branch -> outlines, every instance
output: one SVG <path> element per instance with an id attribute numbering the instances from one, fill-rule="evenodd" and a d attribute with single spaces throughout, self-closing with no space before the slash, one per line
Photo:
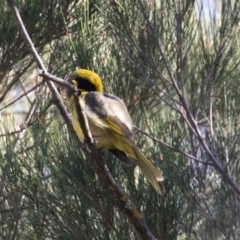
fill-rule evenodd
<path id="1" fill-rule="evenodd" d="M 158 42 L 158 49 L 160 53 L 168 73 L 170 80 L 181 103 L 183 108 L 185 111 L 185 113 L 179 109 L 180 112 L 185 121 L 187 122 L 188 126 L 191 130 L 196 136 L 198 140 L 203 147 L 213 164 L 215 169 L 219 172 L 226 181 L 239 196 L 240 196 L 240 190 L 239 186 L 235 183 L 231 177 L 224 169 L 208 147 L 201 135 L 201 133 L 195 120 L 187 104 L 185 97 L 182 93 L 173 74 L 173 72 L 168 62 L 168 60 L 164 52 L 161 41 L 159 39 L 156 34 L 153 27 L 150 22 L 150 21 L 143 4 L 141 0 L 138 2 L 140 10 L 148 24 L 149 28 L 151 31 L 153 35 Z M 222 48 L 224 48 L 227 38 L 226 38 L 221 47 Z M 221 49 L 220 48 L 217 54 L 221 53 Z M 211 72 L 213 69 L 212 67 Z"/>
<path id="2" fill-rule="evenodd" d="M 39 83 L 33 87 L 29 90 L 25 92 L 15 99 L 0 109 L 0 111 L 1 111 L 10 106 L 19 100 L 23 97 L 25 96 L 39 87 L 42 83 L 41 81 L 40 83 Z"/>
<path id="3" fill-rule="evenodd" d="M 6 88 L 7 88 L 4 92 L 0 97 L 0 103 L 4 100 L 6 96 L 13 86 L 18 80 L 26 71 L 33 62 L 31 59 L 28 64 L 22 69 L 21 70 L 21 71 L 15 74 L 14 78 L 10 84 L 8 84 Z"/>
<path id="4" fill-rule="evenodd" d="M 88 148 L 83 148 L 84 154 L 85 152 L 87 158 L 90 162 L 93 169 L 98 176 L 101 181 L 106 187 L 109 193 L 109 196 L 112 197 L 121 212 L 127 216 L 129 220 L 135 228 L 135 229 L 139 234 L 142 239 L 147 239 L 151 240 L 156 239 L 153 235 L 132 201 L 116 183 L 102 159 L 99 158 L 97 149 L 92 138 L 85 113 L 82 109 L 79 102 L 77 95 L 74 95 L 75 105 L 77 112 L 80 125 L 83 131 L 86 142 Z M 72 90 L 76 93 L 76 88 L 67 82 L 61 79 L 55 77 L 47 72 L 45 67 L 32 42 L 23 23 L 17 8 L 15 4 L 14 0 L 7 0 L 10 7 L 12 11 L 18 25 L 19 29 L 28 48 L 35 60 L 41 72 L 40 74 L 46 78 L 51 80 L 68 88 Z M 81 144 L 81 143 L 72 125 L 72 121 L 66 108 L 63 103 L 62 99 L 55 86 L 51 81 L 46 81 L 48 86 L 53 94 L 54 101 L 62 116 L 70 132 L 71 132 L 78 143 Z"/>
<path id="5" fill-rule="evenodd" d="M 167 147 L 176 152 L 182 154 L 182 155 L 194 160 L 200 163 L 212 166 L 214 166 L 214 165 L 208 162 L 202 161 L 195 157 L 176 148 L 175 148 L 164 142 L 159 139 L 156 138 L 145 132 L 138 127 L 136 126 L 134 126 L 134 128 L 154 141 L 159 143 L 164 146 Z"/>
<path id="6" fill-rule="evenodd" d="M 25 42 L 35 61 L 39 69 L 41 69 L 41 75 L 47 78 L 47 79 L 52 78 L 54 79 L 50 79 L 56 82 L 56 81 L 60 84 L 61 82 L 64 86 L 67 83 L 63 80 L 55 77 L 50 74 L 48 74 L 44 65 L 33 44 L 28 34 L 20 15 L 16 6 L 14 0 L 7 0 L 10 7 L 16 20 L 19 30 Z M 63 103 L 62 99 L 55 85 L 50 81 L 46 81 L 47 84 L 51 91 L 53 95 L 54 102 L 62 115 L 66 124 L 67 124 L 69 130 L 73 135 L 78 143 L 81 144 L 80 140 L 78 138 L 74 129 L 73 130 L 72 120 L 66 108 Z M 68 86 L 69 88 L 73 88 L 73 86 Z"/>

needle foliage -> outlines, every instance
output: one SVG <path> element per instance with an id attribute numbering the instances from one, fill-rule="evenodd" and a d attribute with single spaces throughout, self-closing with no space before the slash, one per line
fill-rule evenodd
<path id="1" fill-rule="evenodd" d="M 213 1 L 161 0 L 108 0 L 90 1 L 48 0 L 41 2 L 34 0 L 16 1 L 20 14 L 33 41 L 49 72 L 65 79 L 76 67 L 87 68 L 97 72 L 103 80 L 105 91 L 121 97 L 127 105 L 134 123 L 141 131 L 136 129 L 135 136 L 137 144 L 148 158 L 163 172 L 167 192 L 165 196 L 159 196 L 143 177 L 135 166 L 127 167 L 110 154 L 103 151 L 103 158 L 115 180 L 132 199 L 152 232 L 159 239 L 203 239 L 237 239 L 240 234 L 240 212 L 239 193 L 235 185 L 239 186 L 240 157 L 239 138 L 240 127 L 239 120 L 240 109 L 239 64 L 240 49 L 239 30 L 239 0 L 232 1 L 218 0 Z M 6 1 L 0 3 L 0 189 L 0 239 L 140 239 L 138 234 L 123 213 L 119 211 L 114 202 L 86 160 L 81 148 L 69 133 L 60 114 L 54 105 L 54 100 L 43 79 L 38 74 L 34 60 L 29 53 Z M 58 85 L 58 89 L 67 106 L 65 90 Z"/>

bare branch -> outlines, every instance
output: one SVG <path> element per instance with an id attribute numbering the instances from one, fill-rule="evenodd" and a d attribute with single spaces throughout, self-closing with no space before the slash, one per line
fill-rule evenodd
<path id="1" fill-rule="evenodd" d="M 34 115 L 35 112 L 37 107 L 37 100 L 35 99 L 32 103 L 30 108 L 24 120 L 24 121 L 20 127 L 21 130 L 17 140 L 16 141 L 13 148 L 14 150 L 14 152 L 16 152 L 19 146 L 21 140 L 24 136 L 27 129 L 27 127 L 31 120 Z M 46 86 L 42 85 L 39 90 L 38 92 L 40 92 L 37 94 L 42 95 L 45 89 L 45 87 Z"/>
<path id="2" fill-rule="evenodd" d="M 178 97 L 184 110 L 184 111 L 179 110 L 180 113 L 187 123 L 192 132 L 195 134 L 200 144 L 201 144 L 208 155 L 213 164 L 215 168 L 222 176 L 226 181 L 239 196 L 240 196 L 240 189 L 239 187 L 233 180 L 230 176 L 223 168 L 216 157 L 213 154 L 207 145 L 202 136 L 198 126 L 187 104 L 185 97 L 182 93 L 173 74 L 173 72 L 169 64 L 166 56 L 163 49 L 162 44 L 158 38 L 150 21 L 143 4 L 141 0 L 137 1 L 139 8 L 148 24 L 149 27 L 152 33 L 152 34 L 158 42 L 158 49 L 161 55 L 166 68 L 170 79 Z M 217 54 L 215 61 L 217 61 L 221 55 L 226 43 L 229 35 L 232 31 L 232 28 L 231 28 L 228 35 L 225 37 L 223 42 Z M 209 74 L 213 73 L 212 72 L 215 68 L 216 62 L 214 62 Z"/>
<path id="3" fill-rule="evenodd" d="M 166 143 L 162 141 L 161 140 L 154 137 L 142 130 L 139 127 L 135 126 L 133 127 L 137 129 L 137 130 L 145 135 L 154 141 L 159 143 L 164 146 L 165 146 L 178 153 L 182 154 L 182 155 L 194 160 L 200 163 L 212 166 L 214 166 L 214 165 L 208 162 L 202 161 L 195 157 L 178 149 L 173 147 Z"/>
<path id="4" fill-rule="evenodd" d="M 1 111 L 10 106 L 19 100 L 23 97 L 25 96 L 39 87 L 42 83 L 42 82 L 38 84 L 34 86 L 34 87 L 20 95 L 20 96 L 9 103 L 2 108 L 0 110 Z"/>
<path id="5" fill-rule="evenodd" d="M 80 120 L 80 125 L 83 130 L 84 136 L 86 140 L 87 145 L 90 150 L 90 152 L 85 148 L 83 149 L 88 159 L 91 163 L 91 165 L 101 181 L 106 187 L 109 193 L 109 196 L 112 196 L 116 204 L 122 212 L 126 215 L 137 231 L 142 239 L 148 239 L 155 240 L 155 238 L 130 198 L 124 194 L 124 191 L 118 186 L 113 178 L 110 173 L 107 167 L 101 159 L 99 159 L 97 149 L 93 143 L 91 134 L 88 128 L 86 118 L 81 114 L 85 112 L 83 112 L 76 95 L 75 98 L 75 105 L 77 108 L 78 119 Z M 15 4 L 14 0 L 8 0 L 9 5 L 12 11 L 18 25 L 21 33 L 27 46 L 34 58 L 39 68 L 42 72 L 41 75 L 47 79 L 51 79 L 52 75 L 48 74 L 45 67 L 32 42 L 23 23 L 17 8 Z M 52 93 L 54 98 L 54 102 L 58 108 L 68 128 L 78 142 L 80 142 L 74 129 L 73 128 L 72 121 L 66 108 L 63 103 L 62 99 L 55 86 L 51 81 L 47 81 L 48 86 Z M 51 80 L 55 79 L 55 82 L 62 83 L 69 88 L 74 89 L 71 86 L 62 80 L 54 77 Z"/>

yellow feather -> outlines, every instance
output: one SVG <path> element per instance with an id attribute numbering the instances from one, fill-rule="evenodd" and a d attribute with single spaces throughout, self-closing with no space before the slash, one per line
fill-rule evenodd
<path id="1" fill-rule="evenodd" d="M 134 160 L 148 180 L 159 194 L 164 194 L 165 189 L 162 183 L 164 179 L 160 171 L 156 168 L 153 165 L 141 152 L 132 140 L 132 128 L 133 130 L 132 122 L 125 105 L 120 99 L 113 95 L 101 93 L 103 89 L 102 82 L 98 75 L 91 71 L 83 69 L 77 69 L 74 73 L 68 80 L 75 85 L 81 90 L 81 94 L 79 98 L 80 104 L 86 114 L 91 132 L 96 142 L 98 148 L 105 148 L 111 150 L 118 150 L 123 152 Z M 72 96 L 69 96 L 69 107 L 73 120 L 73 126 L 80 140 L 83 142 L 84 136 L 79 123 L 77 113 L 74 104 L 74 100 Z M 86 87 L 86 80 L 90 82 L 94 86 L 95 92 L 87 92 L 88 90 L 82 88 Z"/>

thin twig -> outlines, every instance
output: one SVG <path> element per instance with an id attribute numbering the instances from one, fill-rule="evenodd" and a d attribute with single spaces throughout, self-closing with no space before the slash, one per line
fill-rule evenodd
<path id="1" fill-rule="evenodd" d="M 10 106 L 19 100 L 23 97 L 25 96 L 36 89 L 37 88 L 43 83 L 41 81 L 40 83 L 34 86 L 34 87 L 20 95 L 19 97 L 15 99 L 11 102 L 6 105 L 2 108 L 0 110 L 1 111 Z"/>
<path id="2" fill-rule="evenodd" d="M 138 233 L 142 239 L 156 239 L 153 235 L 146 223 L 143 219 L 141 215 L 132 201 L 116 183 L 109 171 L 107 167 L 101 159 L 99 159 L 97 149 L 92 139 L 90 131 L 89 131 L 83 115 L 81 115 L 82 111 L 79 101 L 75 101 L 75 105 L 78 109 L 77 111 L 78 119 L 81 119 L 80 125 L 83 130 L 84 136 L 90 152 L 84 147 L 83 150 L 87 157 L 87 159 L 91 161 L 91 165 L 101 181 L 106 187 L 109 193 L 109 196 L 113 198 L 120 211 L 124 213 L 135 228 Z M 12 11 L 24 40 L 27 45 L 37 64 L 39 68 L 43 72 L 40 74 L 46 78 L 46 79 L 50 79 L 50 74 L 48 74 L 45 67 L 32 42 L 23 23 L 17 8 L 15 4 L 14 0 L 7 0 Z M 54 101 L 60 112 L 68 128 L 78 142 L 80 142 L 74 129 L 73 128 L 72 121 L 63 103 L 62 99 L 55 86 L 51 81 L 46 81 L 53 95 Z M 56 78 L 51 75 L 51 80 L 60 83 L 60 82 L 68 88 L 76 91 L 74 87 L 70 84 L 61 79 Z"/>
<path id="3" fill-rule="evenodd" d="M 46 69 L 31 40 L 25 27 L 17 8 L 15 4 L 14 0 L 8 0 L 8 3 L 12 11 L 15 18 L 21 34 L 37 65 L 41 70 L 42 76 L 46 78 L 56 82 L 59 84 L 64 85 L 70 89 L 74 89 L 74 87 L 70 84 L 65 81 L 47 73 Z M 62 115 L 67 125 L 69 130 L 73 135 L 78 143 L 81 144 L 80 140 L 78 138 L 74 129 L 73 130 L 72 120 L 66 108 L 63 103 L 62 99 L 55 85 L 50 81 L 46 81 L 48 86 L 50 89 L 53 95 L 54 102 Z"/>
<path id="4" fill-rule="evenodd" d="M 166 143 L 162 141 L 161 140 L 154 137 L 142 130 L 139 127 L 135 126 L 134 127 L 134 128 L 154 141 L 159 143 L 164 146 L 167 147 L 176 152 L 182 154 L 182 155 L 194 160 L 200 163 L 212 166 L 214 166 L 213 164 L 208 162 L 202 161 L 195 157 L 178 149 L 173 147 Z"/>
<path id="5" fill-rule="evenodd" d="M 18 80 L 26 71 L 33 62 L 31 59 L 30 62 L 24 67 L 26 68 L 21 69 L 21 71 L 15 74 L 14 78 L 15 76 L 15 79 L 9 84 L 8 84 L 7 88 L 4 93 L 0 96 L 0 103 L 4 100 L 7 94 L 11 89 L 13 86 Z"/>
<path id="6" fill-rule="evenodd" d="M 215 169 L 219 172 L 226 181 L 239 196 L 240 196 L 240 189 L 239 187 L 233 180 L 230 176 L 224 169 L 221 165 L 218 160 L 213 154 L 202 137 L 201 133 L 195 120 L 187 104 L 185 97 L 181 92 L 175 78 L 174 77 L 173 72 L 169 64 L 161 43 L 154 30 L 149 20 L 149 18 L 147 14 L 143 4 L 141 0 L 137 1 L 137 2 L 142 13 L 145 19 L 146 20 L 151 31 L 156 40 L 158 40 L 158 48 L 161 55 L 169 76 L 173 86 L 178 96 L 182 106 L 185 111 L 185 113 L 179 109 L 183 118 L 187 122 L 188 126 L 191 130 L 196 136 L 198 140 L 208 155 L 213 164 Z M 217 55 L 222 51 L 220 51 L 220 49 Z M 227 40 L 227 37 L 224 42 Z M 223 43 L 222 47 L 224 47 Z"/>
<path id="7" fill-rule="evenodd" d="M 182 94 L 184 94 L 184 88 L 183 69 L 184 65 L 183 58 L 183 32 L 184 34 L 183 27 L 183 15 L 181 7 L 182 5 L 181 1 L 178 0 L 176 6 L 176 14 L 175 12 L 176 20 L 176 25 L 177 51 L 177 70 L 176 68 L 177 74 L 176 72 L 177 77 L 177 81 Z"/>

